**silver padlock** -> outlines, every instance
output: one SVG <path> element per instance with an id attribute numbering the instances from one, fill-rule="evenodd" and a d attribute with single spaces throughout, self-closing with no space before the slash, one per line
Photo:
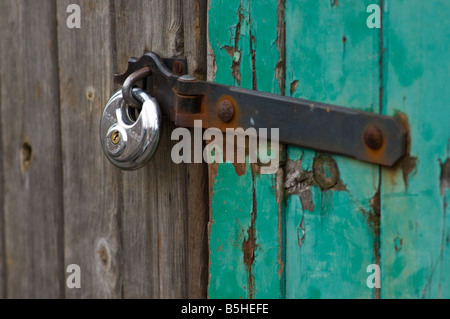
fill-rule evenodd
<path id="1" fill-rule="evenodd" d="M 146 165 L 156 150 L 159 142 L 161 123 L 161 115 L 159 106 L 156 100 L 143 90 L 135 87 L 132 91 L 133 96 L 142 104 L 142 109 L 138 115 L 137 110 L 127 105 L 123 98 L 122 90 L 115 93 L 108 102 L 104 108 L 100 126 L 100 139 L 103 150 L 108 159 L 116 166 L 124 170 L 130 171 L 138 169 Z"/>

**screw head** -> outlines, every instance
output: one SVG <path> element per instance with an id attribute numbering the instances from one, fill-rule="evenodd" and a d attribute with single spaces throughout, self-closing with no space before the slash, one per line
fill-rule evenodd
<path id="1" fill-rule="evenodd" d="M 116 145 L 120 142 L 121 138 L 120 132 L 118 131 L 114 131 L 111 135 L 111 140 L 114 145 Z"/>
<path id="2" fill-rule="evenodd" d="M 230 100 L 225 99 L 220 102 L 218 106 L 217 116 L 221 121 L 226 123 L 231 121 L 234 115 L 235 110 L 233 105 Z"/>
<path id="3" fill-rule="evenodd" d="M 177 60 L 173 62 L 172 70 L 173 72 L 178 75 L 182 75 L 184 72 L 184 67 L 182 63 L 178 60 Z"/>
<path id="4" fill-rule="evenodd" d="M 384 141 L 384 137 L 382 132 L 381 131 L 378 127 L 371 125 L 373 126 L 368 126 L 365 130 L 363 136 L 364 142 L 370 149 L 375 150 L 375 151 L 380 149 L 383 145 Z"/>

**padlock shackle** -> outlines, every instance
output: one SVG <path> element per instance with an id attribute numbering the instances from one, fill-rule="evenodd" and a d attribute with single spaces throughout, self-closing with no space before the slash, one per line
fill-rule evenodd
<path id="1" fill-rule="evenodd" d="M 135 88 L 138 81 L 143 80 L 147 78 L 152 75 L 152 71 L 148 66 L 138 70 L 129 75 L 123 83 L 122 94 L 125 101 L 129 107 L 135 108 L 141 110 L 143 102 L 140 103 L 133 95 L 132 92 L 133 88 Z"/>

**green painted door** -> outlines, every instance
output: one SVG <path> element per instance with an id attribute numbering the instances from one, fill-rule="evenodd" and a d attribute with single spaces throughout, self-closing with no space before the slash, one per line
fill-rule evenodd
<path id="1" fill-rule="evenodd" d="M 450 70 L 450 2 L 446 0 L 424 1 L 412 0 L 210 0 L 208 16 L 209 40 L 209 77 L 216 82 L 384 114 L 398 117 L 410 134 L 407 157 L 391 169 L 343 157 L 285 145 L 280 147 L 280 166 L 273 174 L 261 174 L 261 165 L 250 163 L 242 164 L 224 163 L 210 165 L 210 267 L 209 298 L 450 298 L 450 214 L 448 206 L 450 199 L 450 92 L 448 85 Z M 367 11 L 368 6 L 374 2 L 381 7 L 381 28 L 368 28 L 367 20 L 372 13 Z M 381 267 L 381 288 L 369 288 L 372 272 L 368 267 L 375 264 Z"/>

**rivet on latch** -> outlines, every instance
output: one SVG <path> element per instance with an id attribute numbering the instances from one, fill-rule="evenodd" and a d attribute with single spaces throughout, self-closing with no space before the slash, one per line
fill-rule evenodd
<path id="1" fill-rule="evenodd" d="M 234 115 L 234 107 L 231 101 L 230 101 L 226 99 L 221 101 L 220 100 L 218 107 L 217 115 L 221 121 L 226 123 L 231 121 Z"/>
<path id="2" fill-rule="evenodd" d="M 384 142 L 384 138 L 383 134 L 379 128 L 375 126 L 370 126 L 366 128 L 364 132 L 363 137 L 365 143 L 370 149 L 375 150 L 379 150 L 382 146 Z"/>

